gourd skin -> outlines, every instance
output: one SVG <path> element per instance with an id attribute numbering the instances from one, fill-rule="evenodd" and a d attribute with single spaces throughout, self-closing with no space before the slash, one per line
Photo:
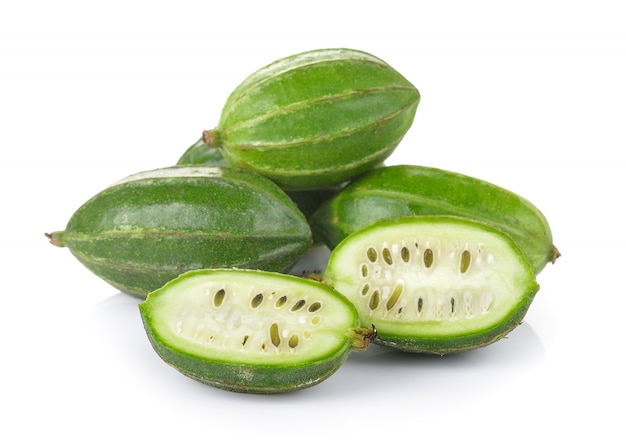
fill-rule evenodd
<path id="1" fill-rule="evenodd" d="M 205 132 L 205 142 L 210 146 L 220 146 L 228 163 L 262 173 L 285 189 L 314 189 L 338 184 L 351 179 L 381 163 L 392 153 L 412 124 L 420 98 L 419 91 L 401 75 L 382 60 L 364 52 L 348 49 L 325 49 L 294 55 L 275 62 L 257 71 L 245 80 L 231 93 L 224 106 L 217 129 Z"/>
<path id="2" fill-rule="evenodd" d="M 68 247 L 74 256 L 91 271 L 120 290 L 134 296 L 143 297 L 185 271 L 213 267 L 260 268 L 273 271 L 286 271 L 306 253 L 312 244 L 310 229 L 304 216 L 284 192 L 270 181 L 256 174 L 228 167 L 180 166 L 150 171 L 132 176 L 105 189 L 82 205 L 72 216 L 65 229 L 47 235 L 54 245 Z"/>
<path id="3" fill-rule="evenodd" d="M 292 199 L 307 218 L 311 216 L 319 207 L 323 203 L 331 198 L 345 186 L 345 183 L 312 190 L 285 190 L 288 196 Z M 228 166 L 228 162 L 224 158 L 220 149 L 209 147 L 200 139 L 186 150 L 176 163 L 180 165 Z"/>
<path id="4" fill-rule="evenodd" d="M 187 355 L 169 347 L 156 338 L 152 333 L 148 331 L 148 337 L 157 354 L 168 364 L 186 376 L 201 383 L 228 391 L 257 394 L 274 394 L 295 391 L 311 387 L 325 380 L 334 374 L 346 360 L 352 350 L 351 345 L 348 341 L 337 350 L 334 356 L 304 365 L 291 364 L 280 366 L 275 365 L 267 366 L 213 361 L 208 362 Z"/>
<path id="5" fill-rule="evenodd" d="M 181 155 L 176 164 L 177 165 L 198 165 L 221 166 L 227 166 L 228 164 L 224 158 L 220 148 L 209 147 L 203 142 L 202 137 L 193 144 Z"/>
<path id="6" fill-rule="evenodd" d="M 536 273 L 540 273 L 547 263 L 554 262 L 559 255 L 558 250 L 554 247 L 551 230 L 546 218 L 540 210 L 525 198 L 503 188 L 482 180 L 451 171 L 416 165 L 397 165 L 374 169 L 355 180 L 333 198 L 322 205 L 309 221 L 316 240 L 322 242 L 332 249 L 348 235 L 373 222 L 394 217 L 417 215 L 449 215 L 469 218 L 487 223 L 506 233 L 518 244 L 533 266 Z"/>

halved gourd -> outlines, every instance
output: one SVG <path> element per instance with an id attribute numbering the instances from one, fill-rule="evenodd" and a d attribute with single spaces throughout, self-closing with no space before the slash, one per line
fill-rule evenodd
<path id="1" fill-rule="evenodd" d="M 341 366 L 352 350 L 364 350 L 376 332 L 358 327 L 356 310 L 352 304 L 337 292 L 318 282 L 285 274 L 253 270 L 219 269 L 187 272 L 152 293 L 139 305 L 142 319 L 149 339 L 155 350 L 162 359 L 185 375 L 200 382 L 231 391 L 254 393 L 280 393 L 310 387 L 328 378 Z"/>
<path id="2" fill-rule="evenodd" d="M 354 302 L 360 317 L 361 325 L 376 327 L 378 334 L 377 343 L 407 351 L 441 354 L 465 351 L 484 346 L 502 338 L 522 321 L 539 287 L 532 266 L 509 237 L 498 230 L 479 222 L 447 216 L 415 216 L 387 220 L 372 224 L 348 236 L 332 251 L 324 276 L 325 282 Z"/>

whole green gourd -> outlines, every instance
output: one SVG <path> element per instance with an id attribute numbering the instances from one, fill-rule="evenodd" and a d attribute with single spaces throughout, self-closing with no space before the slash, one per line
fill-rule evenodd
<path id="1" fill-rule="evenodd" d="M 391 154 L 412 125 L 420 97 L 419 91 L 403 76 L 382 60 L 372 55 L 358 50 L 338 48 L 316 50 L 293 55 L 277 61 L 255 72 L 234 89 L 226 101 L 216 128 L 204 132 L 203 141 L 210 147 L 219 147 L 230 164 L 260 173 L 274 181 L 284 189 L 298 190 L 323 188 L 345 182 L 380 164 Z"/>
<path id="2" fill-rule="evenodd" d="M 551 229 L 545 215 L 530 201 L 507 189 L 480 179 L 456 172 L 426 166 L 410 165 L 396 165 L 375 169 L 355 180 L 330 200 L 323 204 L 309 220 L 315 239 L 333 248 L 350 234 L 376 221 L 403 216 L 422 215 L 448 215 L 471 219 L 487 223 L 509 235 L 520 246 L 538 274 L 548 262 L 553 262 L 561 255 L 554 245 Z"/>
<path id="3" fill-rule="evenodd" d="M 68 248 L 85 267 L 121 291 L 134 296 L 143 297 L 184 272 L 204 268 L 254 268 L 272 271 L 286 271 L 306 253 L 312 244 L 310 229 L 304 216 L 289 197 L 277 186 L 260 175 L 228 167 L 190 166 L 177 166 L 143 172 L 128 177 L 106 188 L 87 201 L 73 214 L 64 230 L 46 234 L 52 244 Z"/>

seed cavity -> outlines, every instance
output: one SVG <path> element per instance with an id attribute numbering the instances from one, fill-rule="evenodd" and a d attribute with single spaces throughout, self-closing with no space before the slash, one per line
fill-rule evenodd
<path id="1" fill-rule="evenodd" d="M 417 303 L 417 309 L 418 313 L 422 313 L 424 301 L 422 297 L 419 297 Z"/>
<path id="2" fill-rule="evenodd" d="M 473 317 L 472 303 L 473 301 L 473 295 L 471 292 L 467 291 L 463 293 L 463 305 L 465 313 L 466 318 L 470 318 Z"/>
<path id="3" fill-rule="evenodd" d="M 306 302 L 304 299 L 300 299 L 291 307 L 291 311 L 295 312 L 296 311 L 300 310 L 305 306 Z"/>
<path id="4" fill-rule="evenodd" d="M 405 246 L 404 245 L 401 249 L 400 253 L 401 259 L 405 262 L 409 262 L 410 260 L 410 250 Z"/>
<path id="5" fill-rule="evenodd" d="M 435 307 L 434 305 L 435 313 L 435 317 L 437 320 L 441 320 L 443 315 L 443 311 L 444 303 L 442 298 L 437 298 L 435 302 Z"/>
<path id="6" fill-rule="evenodd" d="M 432 249 L 428 248 L 424 250 L 423 257 L 424 264 L 426 268 L 430 268 L 433 264 L 434 260 L 434 255 Z"/>
<path id="7" fill-rule="evenodd" d="M 279 308 L 285 305 L 288 299 L 287 300 L 287 296 L 282 296 L 276 301 L 275 306 L 277 308 Z"/>
<path id="8" fill-rule="evenodd" d="M 373 310 L 377 309 L 380 303 L 380 294 L 378 290 L 374 290 L 371 296 L 370 295 L 369 306 L 371 310 Z"/>
<path id="9" fill-rule="evenodd" d="M 385 247 L 382 251 L 382 255 L 383 259 L 388 265 L 392 265 L 393 264 L 393 260 L 391 252 L 389 249 L 390 248 Z"/>
<path id="10" fill-rule="evenodd" d="M 258 294 L 254 296 L 251 302 L 251 304 L 252 308 L 256 309 L 257 308 L 262 304 L 264 298 L 262 293 L 258 293 Z"/>
<path id="11" fill-rule="evenodd" d="M 288 342 L 288 346 L 293 349 L 297 347 L 299 343 L 299 338 L 297 334 L 293 334 L 289 339 Z"/>
<path id="12" fill-rule="evenodd" d="M 314 325 L 318 325 L 320 323 L 321 319 L 322 318 L 318 315 L 314 317 L 313 317 L 311 321 L 311 324 Z"/>
<path id="13" fill-rule="evenodd" d="M 243 338 L 242 345 L 243 348 L 246 344 L 249 338 L 248 334 L 247 336 L 246 334 Z"/>
<path id="14" fill-rule="evenodd" d="M 370 287 L 369 283 L 365 283 L 362 288 L 361 291 L 361 295 L 366 296 L 369 291 Z"/>
<path id="15" fill-rule="evenodd" d="M 213 303 L 216 308 L 220 307 L 223 303 L 225 295 L 225 291 L 222 287 L 222 289 L 220 289 L 215 293 Z"/>
<path id="16" fill-rule="evenodd" d="M 401 284 L 396 284 L 395 288 L 394 289 L 390 295 L 387 301 L 386 306 L 387 310 L 391 310 L 397 303 L 403 291 L 403 285 Z"/>
<path id="17" fill-rule="evenodd" d="M 366 264 L 362 264 L 361 269 L 361 275 L 364 279 L 365 278 L 367 277 L 369 272 Z"/>
<path id="18" fill-rule="evenodd" d="M 270 338 L 271 342 L 275 347 L 279 347 L 281 341 L 279 333 L 278 325 L 277 323 L 273 323 L 270 327 Z"/>
<path id="19" fill-rule="evenodd" d="M 456 298 L 452 297 L 450 299 L 450 304 L 451 308 L 450 315 L 453 316 L 454 316 L 455 312 L 455 299 Z"/>
<path id="20" fill-rule="evenodd" d="M 376 262 L 378 255 L 377 251 L 372 247 L 371 247 L 367 249 L 366 254 L 367 257 L 370 262 Z"/>
<path id="21" fill-rule="evenodd" d="M 471 260 L 471 254 L 468 250 L 464 250 L 461 254 L 460 268 L 460 272 L 465 274 L 468 270 L 470 266 Z"/>
<path id="22" fill-rule="evenodd" d="M 312 313 L 319 311 L 321 307 L 321 303 L 319 302 L 314 302 L 309 306 L 308 311 Z"/>
<path id="23" fill-rule="evenodd" d="M 492 305 L 493 301 L 493 297 L 491 293 L 484 293 L 480 298 L 480 305 L 482 313 L 487 313 L 490 309 Z"/>

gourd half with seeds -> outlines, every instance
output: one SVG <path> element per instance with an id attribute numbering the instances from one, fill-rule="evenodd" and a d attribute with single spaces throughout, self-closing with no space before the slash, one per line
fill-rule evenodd
<path id="1" fill-rule="evenodd" d="M 281 393 L 311 387 L 331 376 L 343 363 L 352 350 L 365 350 L 376 331 L 358 327 L 358 317 L 354 306 L 342 295 L 318 282 L 285 274 L 252 270 L 219 269 L 191 271 L 181 275 L 150 294 L 139 306 L 146 333 L 154 349 L 164 361 L 192 379 L 229 391 L 255 393 Z"/>
<path id="2" fill-rule="evenodd" d="M 337 48 L 315 50 L 297 54 L 278 60 L 254 72 L 232 91 L 224 104 L 217 127 L 204 132 L 203 140 L 210 147 L 219 147 L 230 164 L 261 173 L 286 189 L 296 190 L 321 188 L 347 181 L 381 163 L 392 153 L 412 124 L 420 98 L 419 91 L 403 76 L 384 61 L 370 54 L 352 49 Z"/>
<path id="3" fill-rule="evenodd" d="M 67 247 L 82 264 L 98 276 L 125 293 L 144 298 L 149 293 L 185 271 L 206 268 L 238 267 L 287 272 L 309 249 L 312 243 L 310 229 L 304 216 L 289 197 L 277 186 L 266 178 L 248 171 L 227 167 L 177 166 L 136 173 L 106 188 L 84 203 L 71 217 L 64 230 L 46 234 L 51 243 L 60 247 Z"/>
<path id="4" fill-rule="evenodd" d="M 500 339 L 516 327 L 523 319 L 539 287 L 532 266 L 520 250 L 507 235 L 483 223 L 455 217 L 414 216 L 380 221 L 355 232 L 342 241 L 331 253 L 324 276 L 325 281 L 355 304 L 363 325 L 374 325 L 378 332 L 377 343 L 407 351 L 440 354 L 466 351 L 487 345 Z"/>

